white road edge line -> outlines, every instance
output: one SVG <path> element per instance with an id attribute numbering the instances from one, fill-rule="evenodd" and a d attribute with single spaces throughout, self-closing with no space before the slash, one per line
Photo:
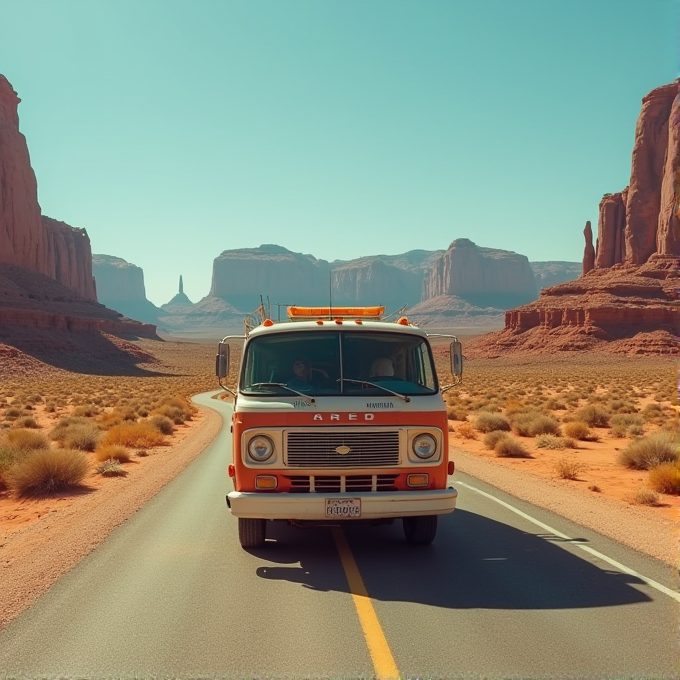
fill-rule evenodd
<path id="1" fill-rule="evenodd" d="M 611 565 L 622 572 L 636 577 L 651 587 L 659 591 L 680 602 L 680 594 L 624 565 L 592 548 L 588 546 L 573 542 L 574 539 L 525 513 L 509 504 L 497 498 L 492 495 L 463 482 L 457 479 L 454 483 L 458 486 L 462 486 L 490 499 L 555 536 L 570 541 L 569 545 L 572 545 Z M 555 544 L 561 547 L 566 547 L 566 545 Z"/>

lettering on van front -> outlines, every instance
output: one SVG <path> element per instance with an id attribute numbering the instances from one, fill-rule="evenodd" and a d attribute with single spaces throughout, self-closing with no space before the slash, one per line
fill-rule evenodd
<path id="1" fill-rule="evenodd" d="M 316 413 L 313 417 L 313 421 L 335 421 L 337 422 L 341 421 L 341 415 L 343 420 L 350 421 L 370 421 L 374 420 L 375 416 L 373 413 L 364 413 L 360 414 L 354 413 L 346 413 L 340 414 L 334 413 L 326 414 Z"/>
<path id="2" fill-rule="evenodd" d="M 366 405 L 367 408 L 376 409 L 394 409 L 394 402 L 367 402 Z"/>

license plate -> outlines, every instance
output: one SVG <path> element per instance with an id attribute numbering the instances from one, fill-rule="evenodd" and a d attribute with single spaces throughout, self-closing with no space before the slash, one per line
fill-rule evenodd
<path id="1" fill-rule="evenodd" d="M 331 498 L 326 500 L 326 517 L 331 518 L 359 518 L 361 515 L 361 498 Z"/>

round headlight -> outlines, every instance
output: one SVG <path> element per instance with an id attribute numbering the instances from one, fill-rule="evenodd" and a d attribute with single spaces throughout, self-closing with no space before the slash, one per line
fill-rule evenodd
<path id="1" fill-rule="evenodd" d="M 259 435 L 252 438 L 249 442 L 247 448 L 248 454 L 251 459 L 256 462 L 263 462 L 269 459 L 274 454 L 274 444 L 267 436 Z"/>
<path id="2" fill-rule="evenodd" d="M 416 456 L 422 459 L 426 459 L 431 457 L 436 453 L 437 445 L 435 438 L 429 434 L 421 434 L 413 439 L 412 446 L 413 451 Z"/>

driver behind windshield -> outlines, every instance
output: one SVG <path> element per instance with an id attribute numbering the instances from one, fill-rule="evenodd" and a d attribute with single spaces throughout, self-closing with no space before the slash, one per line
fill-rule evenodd
<path id="1" fill-rule="evenodd" d="M 379 357 L 374 359 L 371 365 L 370 378 L 389 377 L 394 377 L 394 369 L 392 360 L 386 357 Z"/>
<path id="2" fill-rule="evenodd" d="M 285 384 L 289 387 L 301 391 L 305 391 L 312 388 L 312 366 L 310 360 L 304 357 L 295 358 L 292 364 L 293 377 Z"/>

